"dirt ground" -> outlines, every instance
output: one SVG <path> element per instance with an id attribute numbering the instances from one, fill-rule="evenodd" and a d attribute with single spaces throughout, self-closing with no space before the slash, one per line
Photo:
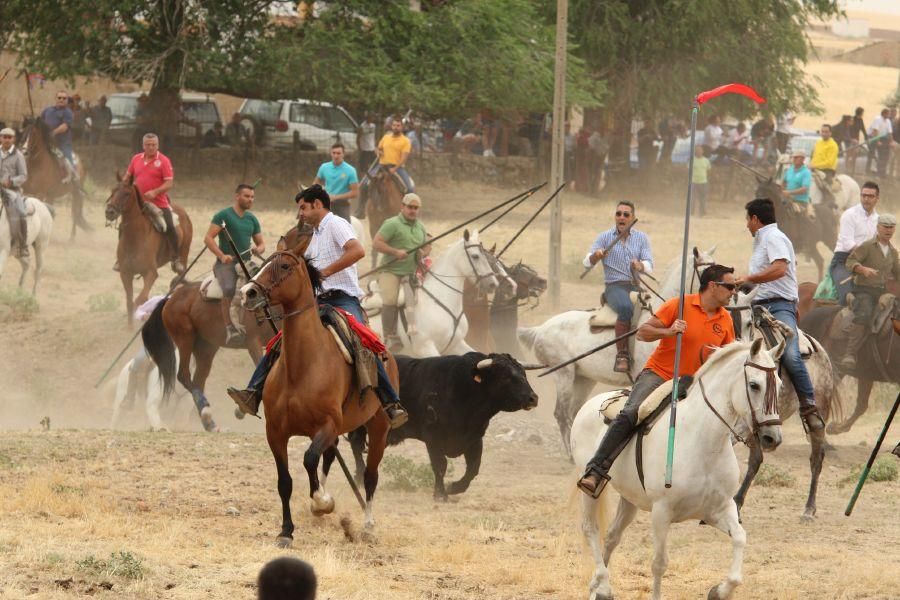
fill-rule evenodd
<path id="1" fill-rule="evenodd" d="M 132 407 L 118 431 L 109 430 L 114 372 L 98 389 L 93 384 L 129 338 L 120 281 L 111 270 L 117 232 L 102 225 L 106 189 L 94 185 L 87 213 L 96 230 L 68 241 L 69 207 L 60 205 L 36 312 L 0 306 L 4 341 L 0 353 L 0 598 L 254 598 L 256 573 L 267 560 L 285 553 L 313 562 L 320 578 L 321 599 L 583 598 L 592 567 L 581 537 L 573 492 L 574 470 L 562 454 L 552 413 L 555 395 L 550 380 L 531 378 L 542 402 L 535 412 L 498 415 L 487 434 L 482 469 L 469 491 L 445 504 L 433 502 L 429 488 L 401 491 L 385 473 L 375 501 L 376 531 L 370 538 L 359 534 L 363 516 L 336 467 L 328 484 L 339 506 L 334 515 L 314 519 L 307 509 L 307 481 L 299 462 L 308 440 L 295 439 L 291 447 L 296 531 L 293 549 L 280 552 L 272 543 L 281 523 L 274 467 L 259 420 L 236 421 L 224 388 L 245 382 L 252 368 L 246 352 L 222 351 L 217 358 L 206 390 L 223 434 L 203 434 L 189 397 L 181 396 L 162 415 L 171 432 L 151 433 L 141 407 Z M 832 438 L 820 485 L 818 518 L 811 524 L 800 523 L 808 479 L 808 447 L 796 420 L 785 425 L 785 444 L 766 460 L 785 485 L 752 489 L 742 517 L 749 537 L 739 598 L 896 598 L 900 589 L 896 542 L 900 537 L 898 482 L 869 482 L 851 519 L 842 515 L 853 486 L 841 482 L 868 456 L 895 390 L 880 388 L 873 408 L 849 434 Z M 596 233 L 609 225 L 615 199 L 628 197 L 638 203 L 639 228 L 650 234 L 659 273 L 680 253 L 683 188 L 680 183 L 653 193 L 610 190 L 600 199 L 568 193 L 564 201 L 562 310 L 596 305 L 600 275 L 579 282 L 580 260 Z M 667 598 L 698 598 L 725 575 L 730 559 L 730 543 L 723 534 L 693 522 L 674 526 L 664 592 Z M 709 217 L 696 221 L 691 238 L 704 248 L 717 244 L 716 259 L 744 271 L 751 245 L 741 210 L 744 195 L 726 201 L 712 197 Z M 518 191 L 451 184 L 422 187 L 424 221 L 439 232 Z M 651 548 L 647 516 L 640 514 L 612 561 L 612 585 L 621 598 L 649 597 Z M 230 202 L 229 184 L 202 186 L 181 183 L 174 195 L 192 215 L 196 232 L 192 253 L 198 252 L 209 215 Z M 292 224 L 293 204 L 285 192 L 261 189 L 256 208 L 269 244 Z M 530 263 L 546 275 L 548 216 L 543 214 L 506 255 Z M 489 230 L 485 242 L 504 244 L 540 202 L 537 197 Z M 387 452 L 426 466 L 423 444 L 408 442 Z M 0 286 L 0 299 L 9 304 L 20 267 L 9 263 Z M 556 312 L 546 299 L 537 309 L 521 313 L 523 325 L 537 324 Z M 801 279 L 814 279 L 813 263 L 801 261 Z M 172 274 L 165 270 L 155 291 L 161 293 Z M 203 258 L 195 276 L 211 268 L 212 258 Z M 896 425 L 887 439 L 891 447 L 900 435 Z M 47 416 L 49 431 L 39 424 Z"/>

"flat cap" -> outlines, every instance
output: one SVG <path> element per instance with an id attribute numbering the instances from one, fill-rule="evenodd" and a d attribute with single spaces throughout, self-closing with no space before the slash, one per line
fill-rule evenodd
<path id="1" fill-rule="evenodd" d="M 896 226 L 897 220 L 895 216 L 891 214 L 880 214 L 878 218 L 878 225 L 889 226 Z"/>

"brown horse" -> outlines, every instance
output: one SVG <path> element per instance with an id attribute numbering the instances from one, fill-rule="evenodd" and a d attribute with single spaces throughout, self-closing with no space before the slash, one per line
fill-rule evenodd
<path id="1" fill-rule="evenodd" d="M 119 183 L 113 190 L 107 201 L 105 214 L 108 222 L 114 222 L 121 217 L 121 221 L 118 226 L 119 238 L 116 252 L 120 275 L 126 295 L 126 306 L 129 325 L 132 323 L 134 307 L 147 301 L 150 291 L 158 276 L 157 269 L 174 258 L 171 254 L 171 248 L 164 234 L 157 231 L 143 210 L 144 200 L 140 192 L 129 180 Z M 178 227 L 180 243 L 178 259 L 186 265 L 192 237 L 192 224 L 186 212 L 180 207 L 173 204 L 172 209 L 179 221 Z M 142 289 L 137 298 L 133 299 L 133 282 L 136 276 L 141 276 L 143 283 Z M 121 179 L 117 172 L 117 180 Z"/>
<path id="2" fill-rule="evenodd" d="M 368 222 L 371 238 L 375 237 L 385 220 L 398 214 L 401 208 L 402 200 L 404 194 L 395 176 L 391 175 L 387 168 L 381 167 L 375 175 L 371 177 L 368 189 L 369 198 L 366 207 L 366 217 Z M 373 268 L 377 263 L 377 252 L 372 251 L 372 262 Z"/>
<path id="3" fill-rule="evenodd" d="M 797 254 L 804 253 L 816 264 L 820 281 L 824 275 L 824 262 L 817 246 L 820 241 L 830 249 L 836 246 L 840 214 L 836 203 L 814 205 L 816 219 L 812 220 L 804 213 L 795 213 L 781 195 L 782 188 L 773 178 L 763 179 L 757 177 L 758 185 L 756 192 L 756 198 L 769 198 L 774 204 L 778 228 L 785 233 L 792 242 Z"/>
<path id="4" fill-rule="evenodd" d="M 814 299 L 814 295 L 818 285 L 813 282 L 804 282 L 799 284 L 798 289 L 799 298 L 798 303 L 798 319 L 802 319 L 803 316 L 815 308 L 825 306 L 834 306 L 835 302 L 825 302 Z M 888 292 L 900 297 L 900 282 L 889 280 L 886 287 Z"/>
<path id="5" fill-rule="evenodd" d="M 62 182 L 67 177 L 51 148 L 49 129 L 42 119 L 38 118 L 27 124 L 23 138 L 22 147 L 26 155 L 28 179 L 24 187 L 24 194 L 40 198 L 51 205 L 55 199 L 68 195 L 72 198 L 72 211 L 73 215 L 71 237 L 75 237 L 76 229 L 79 227 L 88 232 L 91 228 L 83 216 L 84 193 L 77 181 Z M 79 178 L 84 180 L 83 166 L 78 161 L 77 166 Z"/>
<path id="6" fill-rule="evenodd" d="M 178 358 L 177 379 L 191 394 L 204 428 L 208 431 L 215 431 L 216 427 L 208 401 L 205 396 L 205 384 L 211 370 L 212 362 L 219 348 L 226 347 L 226 328 L 219 305 L 219 301 L 209 301 L 202 299 L 199 282 L 180 286 L 158 305 L 144 326 L 142 334 L 147 351 L 159 367 L 166 397 L 173 390 L 176 373 L 175 351 L 177 346 Z M 268 322 L 258 320 L 254 314 L 245 311 L 241 322 L 246 332 L 243 345 L 235 348 L 246 348 L 255 365 L 261 359 L 264 342 L 274 334 Z M 312 226 L 292 228 L 279 243 L 279 248 L 290 247 L 301 253 L 306 249 L 312 234 Z M 192 356 L 195 362 L 195 370 L 191 375 L 190 366 Z"/>
<path id="7" fill-rule="evenodd" d="M 268 376 L 263 394 L 266 417 L 266 436 L 275 460 L 278 477 L 278 490 L 282 504 L 283 524 L 276 543 L 282 547 L 291 546 L 294 528 L 289 507 L 293 484 L 288 465 L 288 441 L 294 435 L 304 435 L 313 441 L 303 457 L 309 480 L 312 513 L 318 515 L 330 513 L 334 508 L 334 500 L 324 489 L 324 483 L 335 456 L 338 436 L 365 425 L 369 435 L 369 449 L 364 477 L 366 497 L 365 524 L 367 528 L 373 527 L 372 502 L 378 479 L 378 467 L 386 447 L 389 424 L 373 389 L 360 396 L 353 368 L 346 363 L 331 334 L 322 324 L 317 309 L 316 293 L 320 288 L 320 276 L 317 270 L 296 251 L 280 251 L 275 253 L 251 282 L 242 288 L 244 308 L 257 311 L 269 303 L 281 304 L 284 311 L 281 353 Z M 392 385 L 399 391 L 398 368 L 392 356 L 385 364 Z M 318 466 L 323 456 L 323 478 L 319 481 Z"/>
<path id="8" fill-rule="evenodd" d="M 885 320 L 877 334 L 871 334 L 859 351 L 856 371 L 848 374 L 857 377 L 857 399 L 856 406 L 851 416 L 841 423 L 830 424 L 827 431 L 830 435 L 847 432 L 861 415 L 867 410 L 869 398 L 874 382 L 900 383 L 900 335 L 896 332 L 897 324 L 900 319 L 900 300 L 895 299 L 891 318 Z M 831 356 L 840 357 L 843 353 L 847 343 L 846 337 L 841 334 L 841 306 L 824 306 L 813 309 L 800 320 L 800 327 L 821 342 Z"/>

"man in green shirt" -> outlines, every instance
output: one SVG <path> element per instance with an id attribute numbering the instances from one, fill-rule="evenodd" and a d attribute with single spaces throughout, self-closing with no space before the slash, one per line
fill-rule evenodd
<path id="1" fill-rule="evenodd" d="M 233 206 L 218 211 L 213 217 L 203 242 L 217 258 L 213 271 L 222 289 L 223 296 L 220 302 L 221 310 L 226 329 L 226 346 L 237 342 L 241 335 L 231 320 L 230 306 L 235 293 L 238 276 L 237 269 L 237 255 L 225 231 L 226 228 L 243 260 L 248 260 L 251 253 L 260 256 L 265 252 L 265 246 L 259 222 L 255 215 L 249 211 L 253 204 L 255 195 L 254 187 L 246 184 L 240 184 L 236 187 Z"/>
<path id="2" fill-rule="evenodd" d="M 406 312 L 410 336 L 415 332 L 414 310 L 417 261 L 417 254 L 427 255 L 430 248 L 425 247 L 416 252 L 409 252 L 425 242 L 427 237 L 426 229 L 418 218 L 421 202 L 420 196 L 409 192 L 403 197 L 401 210 L 398 215 L 385 220 L 373 240 L 373 248 L 384 255 L 381 263 L 383 267 L 378 276 L 379 288 L 383 303 L 382 310 L 382 319 L 383 333 L 389 349 L 393 352 L 398 351 L 402 348 L 401 340 L 397 334 L 398 302 L 400 287 L 404 287 Z"/>

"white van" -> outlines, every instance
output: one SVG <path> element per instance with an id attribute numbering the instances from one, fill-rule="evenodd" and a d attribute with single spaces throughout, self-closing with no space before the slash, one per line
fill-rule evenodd
<path id="1" fill-rule="evenodd" d="M 324 102 L 316 102 L 302 99 L 273 101 L 253 99 L 247 99 L 242 104 L 240 110 L 243 125 L 249 128 L 257 127 L 261 129 L 249 132 L 260 142 L 271 146 L 328 152 L 334 143 L 341 142 L 349 153 L 356 150 L 357 123 L 343 107 Z"/>

